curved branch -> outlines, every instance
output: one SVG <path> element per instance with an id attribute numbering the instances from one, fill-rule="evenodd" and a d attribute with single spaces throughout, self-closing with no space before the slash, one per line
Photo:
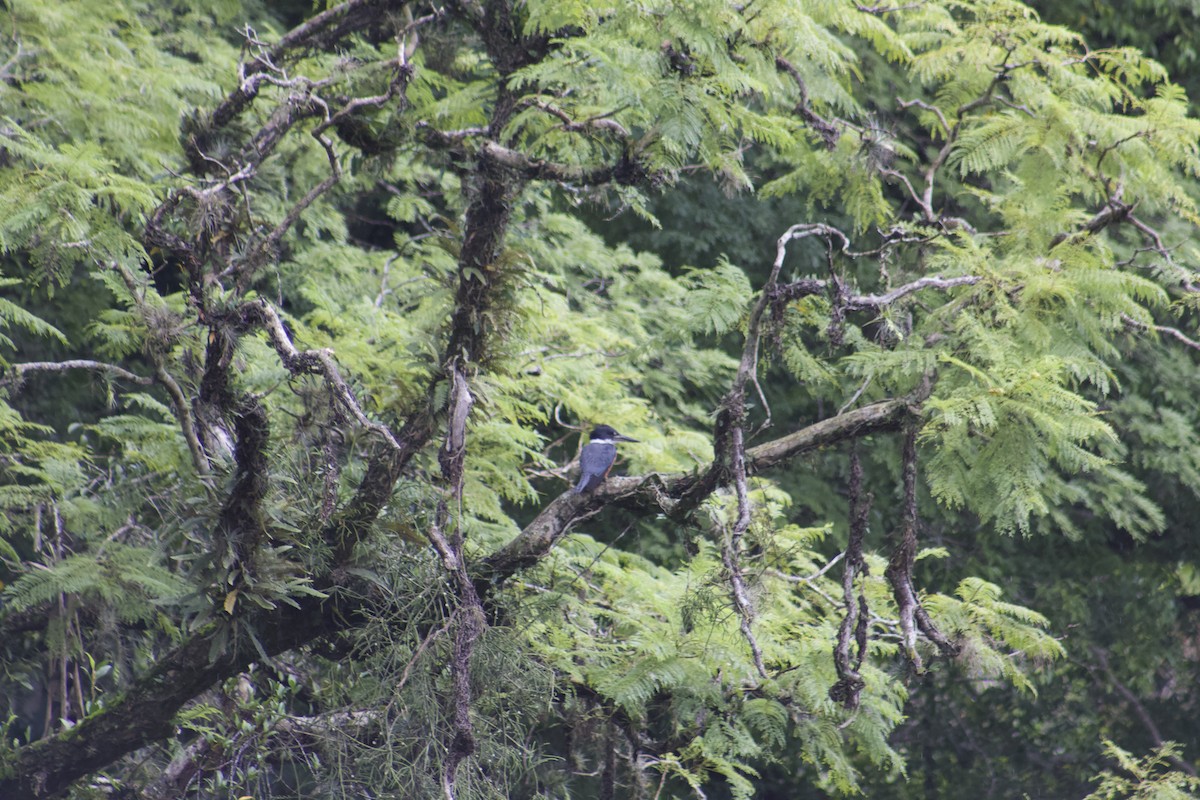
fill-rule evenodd
<path id="1" fill-rule="evenodd" d="M 312 17 L 285 34 L 275 45 L 260 50 L 249 63 L 242 66 L 239 85 L 217 107 L 209 117 L 210 124 L 217 128 L 224 125 L 244 110 L 258 94 L 259 86 L 265 78 L 265 73 L 276 70 L 275 61 L 290 51 L 305 48 L 327 46 L 353 32 L 377 21 L 379 17 L 379 7 L 398 6 L 403 4 L 394 0 L 348 0 Z"/>
<path id="2" fill-rule="evenodd" d="M 677 513 L 687 507 L 694 507 L 720 485 L 707 481 L 707 473 L 662 476 L 654 474 L 638 477 L 611 477 L 593 492 L 585 494 L 564 493 L 554 500 L 510 542 L 481 561 L 475 570 L 481 594 L 492 591 L 520 570 L 534 565 L 549 552 L 573 524 L 594 514 L 611 503 L 632 500 L 658 506 L 668 513 Z M 912 406 L 917 398 L 896 398 L 871 404 L 835 417 L 814 423 L 798 431 L 746 450 L 746 469 L 751 474 L 777 466 L 816 449 L 874 433 L 897 430 L 909 415 L 916 413 Z"/>
<path id="3" fill-rule="evenodd" d="M 292 374 L 313 373 L 322 375 L 334 396 L 362 427 L 376 434 L 398 452 L 404 449 L 391 429 L 384 424 L 371 421 L 366 415 L 333 359 L 333 352 L 329 349 L 300 351 L 296 348 L 276 310 L 265 300 L 260 300 L 247 307 L 247 313 L 266 329 L 272 345 L 283 364 Z"/>
<path id="4" fill-rule="evenodd" d="M 29 362 L 10 365 L 7 369 L 14 375 L 0 379 L 0 385 L 14 383 L 20 380 L 26 373 L 42 371 L 53 372 L 63 372 L 77 369 L 90 370 L 112 375 L 116 378 L 141 385 L 151 385 L 156 381 L 152 378 L 138 375 L 117 365 L 90 360 L 76 359 L 57 362 Z"/>

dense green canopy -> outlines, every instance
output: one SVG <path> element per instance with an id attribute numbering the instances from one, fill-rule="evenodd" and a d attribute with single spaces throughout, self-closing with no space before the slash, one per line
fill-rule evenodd
<path id="1" fill-rule="evenodd" d="M 0 797 L 266 798 L 869 797 L 1182 797 L 1200 792 L 1192 761 L 1200 742 L 1200 551 L 1190 534 L 1200 490 L 1196 245 L 1200 126 L 1168 67 L 1102 39 L 1121 27 L 1078 13 L 1093 42 L 1011 0 L 936 0 L 875 6 L 841 0 L 654 0 L 638 4 L 564 0 L 351 0 L 338 4 L 121 0 L 9 0 L 0 11 L 0 695 Z M 570 493 L 588 430 L 604 422 L 637 439 L 596 492 Z"/>

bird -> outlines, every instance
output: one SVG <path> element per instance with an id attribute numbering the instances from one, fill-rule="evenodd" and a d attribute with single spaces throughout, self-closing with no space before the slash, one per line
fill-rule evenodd
<path id="1" fill-rule="evenodd" d="M 610 426 L 601 424 L 595 427 L 590 434 L 590 441 L 582 450 L 580 458 L 581 473 L 579 481 L 572 491 L 576 494 L 581 494 L 593 491 L 606 479 L 616 459 L 616 441 L 637 442 L 637 440 L 621 434 Z"/>

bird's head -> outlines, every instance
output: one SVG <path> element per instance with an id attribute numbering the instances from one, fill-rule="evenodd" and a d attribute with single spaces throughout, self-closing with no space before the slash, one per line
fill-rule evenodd
<path id="1" fill-rule="evenodd" d="M 615 429 L 610 426 L 601 424 L 595 427 L 590 434 L 590 441 L 610 441 L 639 442 L 637 440 L 619 433 Z"/>

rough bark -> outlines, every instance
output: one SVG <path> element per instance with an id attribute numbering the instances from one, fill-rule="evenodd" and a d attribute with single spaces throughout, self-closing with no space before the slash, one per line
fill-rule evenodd
<path id="1" fill-rule="evenodd" d="M 174 713 L 187 702 L 216 683 L 236 674 L 261 656 L 248 639 L 214 649 L 213 644 L 229 633 L 225 623 L 211 623 L 188 638 L 184 643 L 158 660 L 153 669 L 107 706 L 69 730 L 20 749 L 7 773 L 0 775 L 0 796 L 6 800 L 44 800 L 62 791 L 74 781 L 142 747 L 172 735 Z M 253 625 L 258 642 L 269 656 L 297 647 L 344 625 L 348 609 L 313 597 L 299 601 L 299 609 L 284 605 L 278 610 L 238 621 L 241 626 Z"/>

